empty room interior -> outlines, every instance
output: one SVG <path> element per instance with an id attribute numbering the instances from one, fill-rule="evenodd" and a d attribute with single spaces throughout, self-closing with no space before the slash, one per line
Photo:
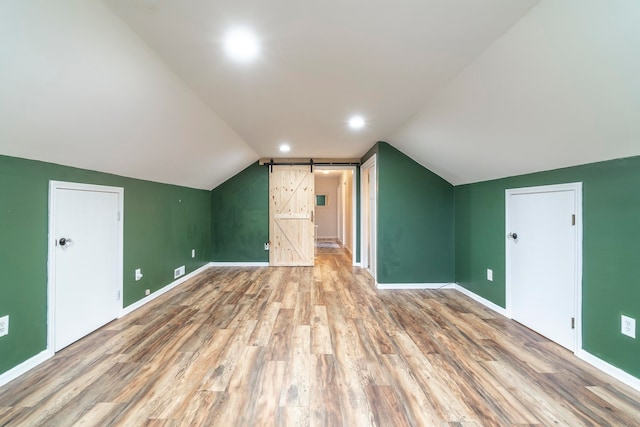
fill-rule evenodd
<path id="1" fill-rule="evenodd" d="M 640 303 L 640 2 L 633 0 L 327 0 L 322 2 L 234 0 L 8 0 L 0 2 L 0 291 L 0 425 L 441 426 L 585 425 L 640 426 L 640 343 L 635 335 Z"/>

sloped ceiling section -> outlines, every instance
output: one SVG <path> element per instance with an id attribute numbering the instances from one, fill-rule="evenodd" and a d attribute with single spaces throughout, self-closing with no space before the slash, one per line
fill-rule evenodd
<path id="1" fill-rule="evenodd" d="M 0 153 L 209 190 L 261 157 L 279 157 L 278 145 L 286 141 L 293 147 L 287 157 L 359 157 L 378 140 L 386 140 L 454 185 L 640 154 L 640 54 L 640 2 L 633 0 L 294 0 L 9 0 L 0 2 Z M 225 30 L 239 24 L 253 27 L 261 39 L 262 53 L 254 64 L 234 64 L 222 55 L 221 42 Z M 364 114 L 368 126 L 356 133 L 346 126 L 349 115 Z"/>
<path id="2" fill-rule="evenodd" d="M 21 0 L 0 2 L 0 154 L 45 161 L 150 180 L 210 190 L 257 159 L 257 153 L 183 82 L 138 36 L 99 1 L 54 1 Z"/>
<path id="3" fill-rule="evenodd" d="M 293 147 L 288 157 L 331 157 L 350 158 L 362 156 L 378 139 L 384 139 L 417 112 L 431 96 L 467 66 L 535 4 L 536 0 L 336 0 L 305 1 L 292 0 L 103 0 L 107 5 L 159 53 L 162 58 L 262 157 L 278 157 L 278 145 L 286 141 Z M 254 29 L 260 39 L 261 53 L 256 62 L 241 65 L 229 61 L 222 53 L 221 43 L 225 31 L 236 26 L 246 26 Z M 366 129 L 353 133 L 346 125 L 349 115 L 360 113 L 367 119 Z"/>
<path id="4" fill-rule="evenodd" d="M 461 184 L 640 154 L 640 2 L 632 0 L 561 0 L 546 0 L 541 2 L 454 80 L 429 101 L 417 115 L 388 139 L 390 143 L 454 184 Z"/>

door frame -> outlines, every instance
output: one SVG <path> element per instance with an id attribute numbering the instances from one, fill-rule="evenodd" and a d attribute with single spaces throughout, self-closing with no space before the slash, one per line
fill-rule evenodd
<path id="1" fill-rule="evenodd" d="M 55 281 L 56 273 L 56 241 L 55 230 L 56 220 L 55 215 L 56 209 L 56 199 L 55 194 L 58 189 L 82 191 L 114 193 L 118 194 L 118 210 L 120 214 L 118 223 L 117 268 L 116 277 L 119 296 L 120 312 L 122 312 L 123 306 L 123 258 L 124 214 L 124 188 L 89 184 L 58 181 L 51 180 L 49 183 L 49 209 L 48 214 L 49 218 L 48 241 L 48 273 L 47 296 L 47 350 L 50 354 L 54 354 L 54 350 L 55 330 L 54 326 L 55 318 L 55 297 L 56 285 Z"/>
<path id="2" fill-rule="evenodd" d="M 582 251 L 583 231 L 582 182 L 547 185 L 510 189 L 505 189 L 505 275 L 506 309 L 507 316 L 512 320 L 512 288 L 513 284 L 511 276 L 511 272 L 512 245 L 507 244 L 507 235 L 511 232 L 510 225 L 511 221 L 510 206 L 510 196 L 515 195 L 558 192 L 573 191 L 575 195 L 574 204 L 574 210 L 576 217 L 576 230 L 574 243 L 575 253 L 575 276 L 574 290 L 575 312 L 575 323 L 574 354 L 577 354 L 582 348 Z"/>
<path id="3" fill-rule="evenodd" d="M 377 210 L 378 204 L 377 189 L 377 177 L 376 154 L 374 154 L 364 163 L 360 166 L 361 188 L 361 242 L 360 251 L 361 267 L 369 271 L 377 283 Z M 371 210 L 370 203 L 371 198 L 370 194 L 373 189 L 374 197 L 374 206 Z M 366 183 L 364 179 L 366 170 L 370 177 L 370 181 Z M 371 260 L 367 250 L 366 249 L 369 243 L 371 250 Z"/>

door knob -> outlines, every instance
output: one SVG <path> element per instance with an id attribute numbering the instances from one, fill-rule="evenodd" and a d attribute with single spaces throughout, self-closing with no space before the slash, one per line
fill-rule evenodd
<path id="1" fill-rule="evenodd" d="M 63 238 L 65 237 L 61 238 L 60 238 L 58 242 L 61 245 L 59 246 L 64 246 L 68 243 L 70 243 L 73 241 L 69 238 Z"/>
<path id="2" fill-rule="evenodd" d="M 517 233 L 509 233 L 507 236 L 508 238 L 516 240 L 518 236 Z"/>

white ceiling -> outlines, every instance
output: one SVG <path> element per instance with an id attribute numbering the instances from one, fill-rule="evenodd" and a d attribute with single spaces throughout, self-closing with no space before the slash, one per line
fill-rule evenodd
<path id="1" fill-rule="evenodd" d="M 107 5 L 149 44 L 226 123 L 261 157 L 278 157 L 278 144 L 286 140 L 292 147 L 291 157 L 359 157 L 377 141 L 388 137 L 422 108 L 429 98 L 457 75 L 534 5 L 535 0 L 329 0 L 311 2 L 296 0 L 135 0 L 103 0 Z M 220 43 L 225 30 L 235 25 L 249 26 L 255 29 L 262 41 L 262 55 L 255 63 L 239 65 L 225 58 Z M 368 127 L 356 133 L 347 128 L 346 122 L 353 113 L 365 115 Z"/>
<path id="2" fill-rule="evenodd" d="M 631 0 L 328 0 L 316 2 L 277 0 L 11 0 L 0 3 L 0 153 L 196 188 L 212 189 L 259 158 L 280 157 L 277 146 L 286 140 L 293 148 L 286 157 L 359 158 L 378 140 L 385 140 L 454 184 L 458 184 L 640 154 L 640 78 L 640 2 Z M 262 40 L 262 56 L 252 64 L 235 64 L 225 57 L 220 43 L 225 29 L 240 24 L 253 27 Z M 345 126 L 350 114 L 364 114 L 368 127 L 356 132 Z"/>
<path id="3" fill-rule="evenodd" d="M 640 155 L 640 0 L 543 0 L 453 80 L 427 102 L 420 112 L 388 139 L 390 143 L 453 184 L 462 184 L 618 158 Z"/>

